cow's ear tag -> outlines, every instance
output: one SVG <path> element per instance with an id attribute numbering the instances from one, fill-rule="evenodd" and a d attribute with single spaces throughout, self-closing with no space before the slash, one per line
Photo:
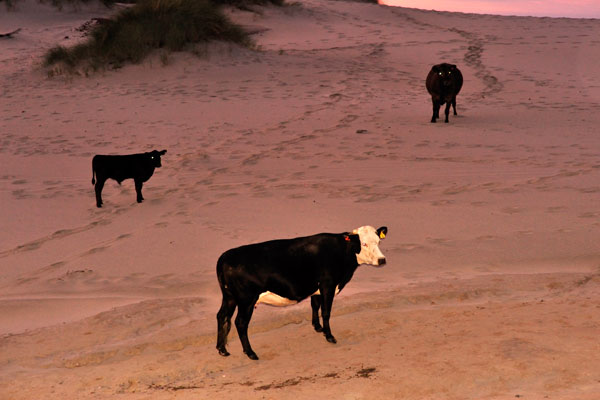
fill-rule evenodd
<path id="1" fill-rule="evenodd" d="M 347 241 L 350 241 L 350 237 L 348 235 L 344 235 L 344 239 Z"/>
<path id="2" fill-rule="evenodd" d="M 385 234 L 382 230 L 379 235 L 380 238 L 383 239 L 387 236 Z"/>

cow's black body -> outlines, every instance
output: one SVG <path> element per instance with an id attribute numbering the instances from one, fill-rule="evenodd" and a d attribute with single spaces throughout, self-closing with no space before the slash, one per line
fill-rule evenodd
<path id="1" fill-rule="evenodd" d="M 252 359 L 258 359 L 250 345 L 247 333 L 248 325 L 260 294 L 267 291 L 298 302 L 311 296 L 312 322 L 316 331 L 323 332 L 329 342 L 335 343 L 336 341 L 330 330 L 329 319 L 334 296 L 337 287 L 341 290 L 350 280 L 358 266 L 356 254 L 361 253 L 361 243 L 358 235 L 347 233 L 337 234 L 323 233 L 316 235 L 292 239 L 276 240 L 239 247 L 227 251 L 220 256 L 217 265 L 217 275 L 223 296 L 222 305 L 217 315 L 218 325 L 217 349 L 221 355 L 227 356 L 226 341 L 231 325 L 231 318 L 237 306 L 238 311 L 235 321 L 236 327 L 245 353 Z M 323 327 L 319 321 L 319 307 L 322 315 Z M 321 294 L 314 294 L 318 289 Z"/>
<path id="2" fill-rule="evenodd" d="M 426 79 L 426 87 L 429 93 L 432 97 L 433 111 L 431 122 L 435 123 L 437 118 L 439 118 L 439 108 L 446 102 L 445 115 L 445 122 L 448 123 L 450 104 L 453 107 L 454 115 L 457 115 L 456 108 L 456 97 L 463 85 L 463 77 L 460 71 L 454 64 L 443 63 L 442 64 L 434 65 L 430 71 Z"/>
<path id="3" fill-rule="evenodd" d="M 95 184 L 95 190 L 97 207 L 102 207 L 102 202 L 101 193 L 106 179 L 115 179 L 119 184 L 126 179 L 134 179 L 137 198 L 137 202 L 141 203 L 144 199 L 142 195 L 142 186 L 153 174 L 155 168 L 161 167 L 161 156 L 165 154 L 166 150 L 159 151 L 155 150 L 151 152 L 127 155 L 94 155 L 92 162 L 92 167 L 93 173 L 92 180 L 92 184 Z"/>

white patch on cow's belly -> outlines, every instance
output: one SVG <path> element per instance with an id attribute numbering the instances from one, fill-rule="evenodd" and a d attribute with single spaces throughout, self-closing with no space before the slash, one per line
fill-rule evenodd
<path id="1" fill-rule="evenodd" d="M 260 294 L 256 305 L 262 303 L 274 306 L 287 306 L 297 304 L 297 301 L 288 299 L 269 291 L 267 291 Z"/>
<path id="2" fill-rule="evenodd" d="M 278 295 L 272 292 L 267 291 L 260 294 L 258 299 L 255 305 L 256 306 L 261 303 L 273 306 L 283 307 L 297 304 L 298 302 Z M 335 296 L 340 292 L 339 286 L 336 286 Z M 320 290 L 318 290 L 311 295 L 320 295 Z"/>
<path id="3" fill-rule="evenodd" d="M 335 295 L 339 294 L 340 291 L 339 286 L 336 286 Z M 314 295 L 318 295 L 320 294 L 320 290 L 318 290 L 314 293 L 312 294 Z"/>

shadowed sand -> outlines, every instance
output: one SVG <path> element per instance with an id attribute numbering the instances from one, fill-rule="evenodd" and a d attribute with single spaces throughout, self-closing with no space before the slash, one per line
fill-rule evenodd
<path id="1" fill-rule="evenodd" d="M 430 12 L 341 1 L 305 0 L 283 8 L 260 8 L 260 13 L 230 11 L 231 18 L 252 29 L 260 52 L 218 43 L 199 47 L 199 55 L 169 54 L 167 66 L 157 56 L 142 64 L 92 75 L 47 78 L 39 65 L 42 53 L 54 44 L 75 44 L 83 35 L 77 29 L 92 18 L 110 14 L 101 6 L 61 12 L 25 1 L 16 12 L 0 12 L 1 32 L 22 29 L 11 38 L 0 38 L 0 219 L 0 397 L 11 399 L 54 398 L 310 398 L 318 396 L 346 399 L 599 399 L 598 333 L 600 328 L 600 123 L 600 22 L 596 20 L 529 18 Z M 312 330 L 307 302 L 281 310 L 259 305 L 250 325 L 250 339 L 261 361 L 247 360 L 233 329 L 229 339 L 230 358 L 220 357 L 215 349 L 216 315 L 221 299 L 214 269 L 219 254 L 234 246 L 271 239 L 350 230 L 365 224 L 390 228 L 381 248 L 389 263 L 383 268 L 361 267 L 334 303 L 331 325 L 339 344 L 333 345 Z M 91 159 L 94 154 L 132 153 L 168 148 L 155 174 L 144 186 L 144 204 L 136 204 L 133 181 L 107 182 L 103 192 L 104 208 L 96 209 L 91 178 Z M 466 79 L 449 124 L 430 124 L 431 104 L 423 83 L 432 63 L 457 63 Z"/>

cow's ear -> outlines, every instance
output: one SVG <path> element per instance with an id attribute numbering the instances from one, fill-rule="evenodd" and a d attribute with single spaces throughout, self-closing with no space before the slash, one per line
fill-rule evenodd
<path id="1" fill-rule="evenodd" d="M 167 151 L 166 149 L 159 152 L 159 153 L 161 156 L 165 154 Z"/>
<path id="2" fill-rule="evenodd" d="M 431 70 L 431 71 L 436 73 L 440 71 L 439 66 L 440 65 L 434 65 Z"/>
<path id="3" fill-rule="evenodd" d="M 384 226 L 377 229 L 377 233 L 380 238 L 380 239 L 384 239 L 386 237 L 388 229 L 386 229 L 388 228 Z"/>

